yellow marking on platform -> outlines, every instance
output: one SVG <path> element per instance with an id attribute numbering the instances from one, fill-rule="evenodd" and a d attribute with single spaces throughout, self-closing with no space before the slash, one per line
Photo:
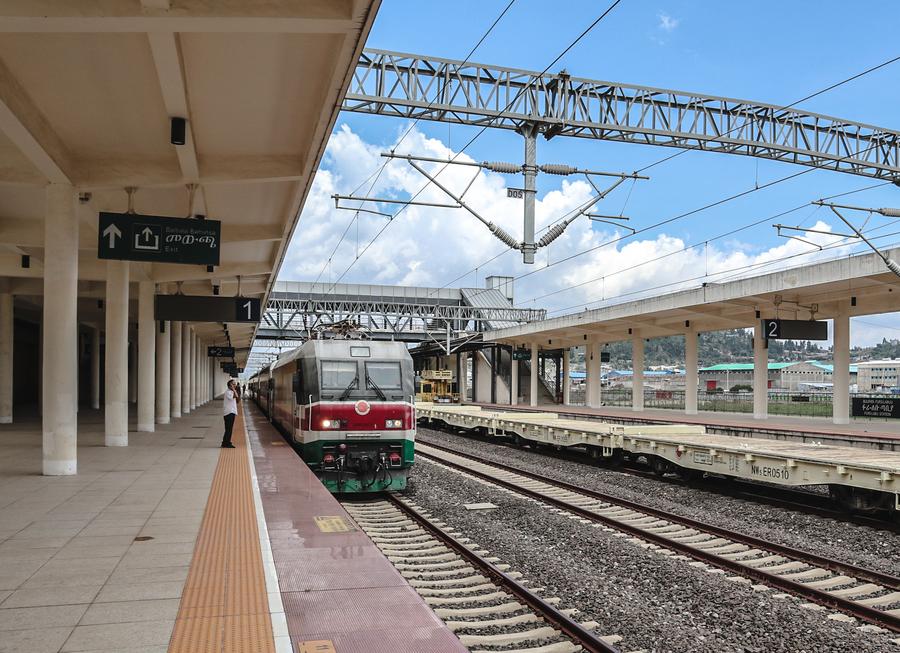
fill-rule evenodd
<path id="1" fill-rule="evenodd" d="M 313 641 L 302 641 L 298 642 L 299 649 L 297 653 L 336 653 L 336 650 L 331 640 L 317 640 Z"/>
<path id="2" fill-rule="evenodd" d="M 325 533 L 339 533 L 356 531 L 356 529 L 349 525 L 343 517 L 337 516 L 315 516 L 314 519 L 318 528 Z"/>
<path id="3" fill-rule="evenodd" d="M 276 653 L 266 589 L 246 447 L 247 441 L 242 411 L 235 420 L 233 443 L 236 449 L 225 449 L 221 451 L 200 530 L 198 534 L 173 633 L 168 649 L 169 653 L 195 653 L 211 651 L 226 653 L 251 650 L 255 653 Z"/>

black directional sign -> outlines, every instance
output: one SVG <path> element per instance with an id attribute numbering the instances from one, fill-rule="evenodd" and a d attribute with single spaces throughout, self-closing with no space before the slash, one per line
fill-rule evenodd
<path id="1" fill-rule="evenodd" d="M 230 374 L 235 375 L 243 373 L 244 368 L 236 366 L 236 363 L 223 363 L 225 362 L 219 364 L 223 371 Z"/>
<path id="2" fill-rule="evenodd" d="M 155 295 L 155 319 L 160 320 L 210 322 L 256 322 L 260 321 L 261 305 L 261 300 L 257 298 L 208 296 L 168 295 Z"/>
<path id="3" fill-rule="evenodd" d="M 100 212 L 99 217 L 98 240 L 98 258 L 105 259 L 207 265 L 220 265 L 221 221 Z"/>
<path id="4" fill-rule="evenodd" d="M 225 358 L 233 358 L 235 355 L 235 347 L 215 346 L 208 346 L 208 357 Z"/>
<path id="5" fill-rule="evenodd" d="M 828 340 L 827 322 L 823 321 L 807 320 L 765 319 L 762 322 L 763 334 L 766 339 L 815 340 Z"/>

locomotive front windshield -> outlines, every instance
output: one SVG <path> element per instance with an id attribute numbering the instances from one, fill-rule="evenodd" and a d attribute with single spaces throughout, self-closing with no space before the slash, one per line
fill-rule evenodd
<path id="1" fill-rule="evenodd" d="M 321 383 L 323 389 L 330 389 L 343 390 L 352 385 L 357 376 L 357 363 L 354 361 L 321 361 Z"/>
<path id="2" fill-rule="evenodd" d="M 394 361 L 386 362 L 379 362 L 369 361 L 365 363 L 366 371 L 367 387 L 372 388 L 376 387 L 385 390 L 399 390 L 402 388 L 401 381 L 401 371 L 399 362 Z"/>

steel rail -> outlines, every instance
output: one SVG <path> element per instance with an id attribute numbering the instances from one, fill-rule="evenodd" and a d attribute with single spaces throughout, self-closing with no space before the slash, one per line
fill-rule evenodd
<path id="1" fill-rule="evenodd" d="M 772 486 L 736 478 L 711 476 L 689 480 L 662 476 L 645 468 L 640 463 L 624 461 L 613 470 L 626 475 L 652 479 L 658 482 L 703 490 L 735 498 L 786 509 L 897 534 L 900 534 L 900 523 L 879 516 L 853 513 L 835 508 L 829 497 L 783 486 Z M 532 448 L 533 453 L 584 465 L 597 464 L 607 469 L 614 469 L 603 460 L 591 458 L 581 450 L 569 451 L 575 447 L 565 447 L 560 451 L 552 450 L 552 445 L 547 445 L 548 451 L 538 451 Z M 479 436 L 467 433 L 465 437 L 473 437 L 482 442 L 497 441 L 493 436 Z M 444 430 L 455 436 L 461 435 L 451 429 L 443 429 L 433 422 L 428 428 L 432 430 Z M 441 445 L 417 437 L 419 442 L 440 448 Z"/>
<path id="2" fill-rule="evenodd" d="M 813 602 L 828 606 L 895 632 L 900 632 L 900 618 L 877 609 L 868 607 L 765 571 L 760 568 L 748 567 L 740 563 L 642 529 L 534 490 L 528 489 L 454 462 L 422 452 L 417 446 L 416 454 L 512 491 L 560 508 L 665 548 L 673 550 L 698 560 L 806 598 Z M 828 571 L 842 569 L 851 573 L 855 578 L 872 581 L 894 590 L 900 589 L 900 579 L 880 572 L 855 567 L 851 565 L 730 531 L 695 520 L 672 515 L 664 511 L 545 477 L 469 454 L 458 453 L 447 448 L 427 445 L 454 455 L 583 495 L 595 499 L 640 512 L 691 528 L 701 529 L 711 534 L 823 567 L 829 563 L 836 566 Z"/>
<path id="3" fill-rule="evenodd" d="M 881 585 L 896 591 L 900 591 L 900 577 L 856 566 L 810 552 L 775 543 L 692 518 L 673 514 L 641 503 L 617 497 L 606 493 L 538 474 L 513 466 L 497 462 L 472 454 L 458 452 L 446 446 L 427 443 L 427 446 L 486 465 L 498 467 L 503 470 L 595 499 L 637 511 L 694 529 L 742 543 L 752 547 L 762 549 L 822 567 L 834 572 L 849 575 Z"/>
<path id="4" fill-rule="evenodd" d="M 461 542 L 431 522 L 391 493 L 385 493 L 385 498 L 408 517 L 496 583 L 507 590 L 533 610 L 552 626 L 581 646 L 589 653 L 620 653 L 619 649 L 606 642 L 533 592 L 528 588 L 467 547 Z"/>

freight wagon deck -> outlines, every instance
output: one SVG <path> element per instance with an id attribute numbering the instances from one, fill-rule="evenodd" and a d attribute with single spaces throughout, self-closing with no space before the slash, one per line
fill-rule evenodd
<path id="1" fill-rule="evenodd" d="M 419 403 L 416 410 L 420 419 L 439 421 L 465 430 L 480 429 L 491 435 L 508 436 L 519 442 L 532 442 L 559 447 L 582 447 L 594 457 L 643 456 L 663 467 L 717 474 L 787 486 L 829 485 L 840 495 L 861 507 L 866 503 L 885 502 L 895 510 L 900 509 L 900 453 L 836 446 L 711 434 L 701 425 L 659 424 L 625 425 L 560 417 L 557 413 L 545 412 L 527 413 L 484 409 L 478 406 L 462 406 Z"/>

